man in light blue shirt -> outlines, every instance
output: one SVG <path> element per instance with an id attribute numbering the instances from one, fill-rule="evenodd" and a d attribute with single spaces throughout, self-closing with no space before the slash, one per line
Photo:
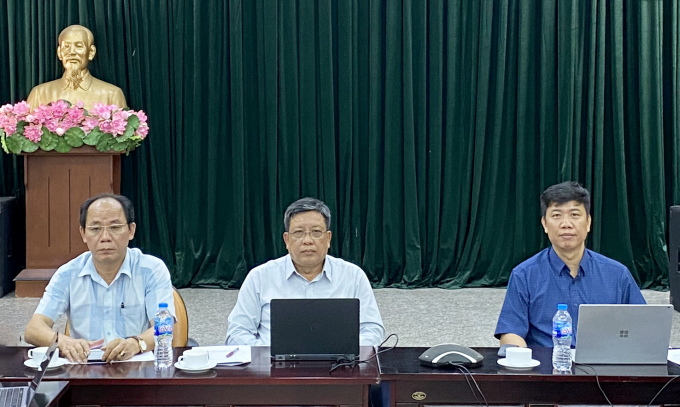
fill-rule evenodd
<path id="1" fill-rule="evenodd" d="M 59 268 L 51 279 L 39 304 L 26 329 L 25 336 L 26 341 L 38 346 L 47 346 L 54 333 L 52 329 L 55 321 L 66 313 L 70 326 L 70 336 L 59 334 L 60 353 L 71 361 L 86 362 L 91 349 L 103 345 L 103 360 L 109 362 L 129 359 L 138 353 L 154 349 L 154 340 L 152 322 L 159 303 L 166 303 L 174 317 L 174 304 L 170 274 L 162 260 L 142 253 L 139 249 L 128 249 L 128 242 L 133 239 L 136 227 L 132 203 L 126 197 L 112 194 L 101 194 L 85 201 L 80 208 L 80 233 L 89 250 Z"/>
<path id="2" fill-rule="evenodd" d="M 363 270 L 352 263 L 327 255 L 332 235 L 330 229 L 331 212 L 327 205 L 321 201 L 313 198 L 302 198 L 289 206 L 284 215 L 284 231 L 283 238 L 289 253 L 285 256 L 268 262 L 251 270 L 241 286 L 236 304 L 228 318 L 227 345 L 249 345 L 270 346 L 270 301 L 275 298 L 358 298 L 360 302 L 360 344 L 365 346 L 378 345 L 382 342 L 385 332 L 383 324 L 371 286 Z"/>

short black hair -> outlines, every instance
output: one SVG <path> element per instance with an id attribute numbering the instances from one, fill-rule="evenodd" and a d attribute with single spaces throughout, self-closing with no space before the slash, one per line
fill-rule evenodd
<path id="1" fill-rule="evenodd" d="M 312 211 L 318 212 L 324 217 L 327 230 L 330 230 L 331 218 L 331 213 L 329 207 L 322 201 L 315 198 L 308 197 L 297 200 L 286 209 L 284 216 L 284 224 L 285 232 L 289 232 L 290 221 L 294 216 L 300 213 Z"/>
<path id="2" fill-rule="evenodd" d="M 117 201 L 121 204 L 128 225 L 134 222 L 134 210 L 132 202 L 127 197 L 120 195 L 109 193 L 101 193 L 84 201 L 80 208 L 80 226 L 85 228 L 86 226 L 87 213 L 91 204 L 98 200 L 108 198 L 113 199 Z"/>
<path id="3" fill-rule="evenodd" d="M 545 217 L 548 207 L 553 204 L 561 205 L 568 202 L 575 201 L 584 205 L 587 215 L 590 215 L 590 195 L 587 189 L 577 182 L 571 181 L 567 181 L 549 187 L 541 194 L 540 199 L 542 217 Z"/>

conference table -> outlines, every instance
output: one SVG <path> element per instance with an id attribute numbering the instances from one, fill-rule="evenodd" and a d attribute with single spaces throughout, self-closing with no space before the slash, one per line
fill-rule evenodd
<path id="1" fill-rule="evenodd" d="M 361 360 L 369 360 L 354 367 L 342 367 L 330 373 L 331 362 L 283 362 L 271 363 L 269 347 L 252 347 L 252 362 L 243 366 L 217 367 L 202 373 L 188 373 L 172 367 L 164 370 L 156 370 L 152 362 L 126 362 L 103 365 L 66 365 L 46 372 L 43 381 L 68 381 L 69 389 L 59 403 L 63 406 L 74 405 L 251 405 L 327 405 L 368 407 L 369 385 L 378 383 L 379 379 L 377 362 L 373 347 L 361 347 Z M 27 348 L 15 347 L 0 354 L 0 373 L 4 378 L 25 379 L 34 375 L 35 371 L 22 365 L 27 358 Z M 174 348 L 175 361 L 186 348 Z"/>
<path id="2" fill-rule="evenodd" d="M 533 358 L 541 362 L 538 367 L 528 370 L 511 370 L 498 364 L 497 348 L 473 348 L 484 356 L 483 365 L 469 369 L 474 381 L 454 367 L 441 369 L 422 366 L 417 357 L 428 348 L 396 348 L 378 355 L 383 396 L 383 407 L 415 407 L 448 404 L 459 404 L 478 405 L 482 400 L 478 392 L 476 398 L 472 391 L 476 383 L 489 404 L 590 404 L 609 405 L 602 393 L 603 391 L 613 404 L 648 404 L 663 386 L 670 382 L 656 398 L 654 404 L 680 404 L 680 366 L 670 362 L 664 365 L 573 365 L 571 374 L 559 374 L 553 371 L 551 357 L 553 348 L 532 348 Z"/>
<path id="3" fill-rule="evenodd" d="M 33 402 L 31 403 L 31 407 L 47 407 L 60 406 L 61 398 L 66 394 L 69 387 L 69 383 L 65 381 L 50 381 L 48 382 L 41 382 L 37 388 Z"/>
<path id="4" fill-rule="evenodd" d="M 61 386 L 59 404 L 63 406 L 76 405 L 283 405 L 310 406 L 315 405 L 369 407 L 370 385 L 380 384 L 383 407 L 413 407 L 460 404 L 480 404 L 482 399 L 472 393 L 476 383 L 489 404 L 608 404 L 601 391 L 615 404 L 648 404 L 664 385 L 668 384 L 657 397 L 654 404 L 680 403 L 680 377 L 680 367 L 674 364 L 647 366 L 593 366 L 575 365 L 570 375 L 552 373 L 550 348 L 533 348 L 533 356 L 541 365 L 531 370 L 510 370 L 498 364 L 497 348 L 474 348 L 485 357 L 482 366 L 469 369 L 472 379 L 454 368 L 439 369 L 422 366 L 417 358 L 426 348 L 399 347 L 380 353 L 376 359 L 373 347 L 361 347 L 361 360 L 369 360 L 354 367 L 344 367 L 330 373 L 331 362 L 271 362 L 269 347 L 252 347 L 252 363 L 243 366 L 219 367 L 200 373 L 187 373 L 173 367 L 165 370 L 156 370 L 152 362 L 130 362 L 105 365 L 67 365 L 46 372 L 42 385 L 67 382 L 68 388 Z M 27 358 L 27 348 L 15 347 L 0 351 L 0 375 L 3 381 L 25 380 L 36 372 L 22 364 Z M 187 348 L 175 348 L 175 360 Z M 600 391 L 594 371 L 598 373 Z"/>

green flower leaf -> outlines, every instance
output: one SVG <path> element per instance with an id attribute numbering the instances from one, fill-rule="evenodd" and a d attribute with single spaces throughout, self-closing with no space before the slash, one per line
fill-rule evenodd
<path id="1" fill-rule="evenodd" d="M 23 144 L 20 138 L 24 138 L 25 139 L 26 138 L 18 134 L 13 134 L 12 136 L 8 137 L 6 137 L 6 145 L 10 152 L 14 153 L 15 154 L 19 154 L 22 152 L 22 148 Z"/>
<path id="2" fill-rule="evenodd" d="M 3 129 L 0 129 L 0 142 L 2 146 L 2 148 L 8 155 L 10 152 L 8 148 L 7 149 L 6 141 L 6 137 L 5 133 Z"/>
<path id="3" fill-rule="evenodd" d="M 97 145 L 97 143 L 99 139 L 104 133 L 102 133 L 99 129 L 99 127 L 95 127 L 92 131 L 83 138 L 83 142 L 88 145 L 93 146 Z"/>
<path id="4" fill-rule="evenodd" d="M 124 142 L 134 135 L 134 133 L 135 129 L 128 123 L 128 125 L 126 125 L 126 129 L 123 135 L 120 136 L 116 138 L 119 142 Z"/>
<path id="5" fill-rule="evenodd" d="M 109 140 L 106 147 L 107 147 L 107 150 L 105 151 L 111 151 L 116 144 L 118 144 L 118 140 L 114 137 L 110 140 Z"/>
<path id="6" fill-rule="evenodd" d="M 122 152 L 122 151 L 126 150 L 128 144 L 124 142 L 117 142 L 111 146 L 111 150 L 118 152 Z"/>
<path id="7" fill-rule="evenodd" d="M 98 141 L 96 145 L 96 149 L 99 151 L 104 152 L 109 151 L 110 147 L 109 143 L 113 140 L 113 136 L 109 134 L 102 134 Z"/>
<path id="8" fill-rule="evenodd" d="M 50 132 L 47 128 L 43 126 L 42 130 L 42 134 L 40 144 L 40 148 L 45 151 L 51 151 L 55 149 L 59 141 L 58 136 Z"/>
<path id="9" fill-rule="evenodd" d="M 24 152 L 31 153 L 39 149 L 39 144 L 31 141 L 24 137 L 23 136 L 22 145 L 22 149 Z"/>
<path id="10" fill-rule="evenodd" d="M 63 137 L 58 137 L 58 140 L 57 145 L 54 150 L 58 152 L 63 153 L 69 152 L 72 148 L 65 140 Z"/>
<path id="11" fill-rule="evenodd" d="M 139 126 L 140 122 L 139 117 L 133 114 L 128 118 L 128 122 L 126 128 L 126 130 L 128 126 L 131 126 L 135 131 Z"/>
<path id="12" fill-rule="evenodd" d="M 85 133 L 81 128 L 73 127 L 66 131 L 63 137 L 67 144 L 72 147 L 81 147 L 84 143 L 83 138 L 85 137 Z"/>

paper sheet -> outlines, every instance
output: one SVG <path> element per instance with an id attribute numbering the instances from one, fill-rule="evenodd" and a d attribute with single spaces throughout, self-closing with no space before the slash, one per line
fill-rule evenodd
<path id="1" fill-rule="evenodd" d="M 113 363 L 135 362 L 148 361 L 154 361 L 154 355 L 153 351 L 148 351 L 143 353 L 138 354 L 127 360 L 121 361 L 113 361 Z M 89 360 L 86 364 L 103 364 L 106 363 L 100 360 L 99 361 L 93 360 Z M 67 361 L 67 364 L 77 364 L 79 363 Z"/>
<path id="2" fill-rule="evenodd" d="M 202 346 L 191 348 L 194 349 L 199 349 L 208 351 L 210 361 L 222 366 L 233 366 L 250 363 L 251 361 L 251 347 L 247 345 L 232 346 L 228 346 Z"/>
<path id="3" fill-rule="evenodd" d="M 680 365 L 680 349 L 669 349 L 668 354 L 668 360 L 676 364 Z"/>

